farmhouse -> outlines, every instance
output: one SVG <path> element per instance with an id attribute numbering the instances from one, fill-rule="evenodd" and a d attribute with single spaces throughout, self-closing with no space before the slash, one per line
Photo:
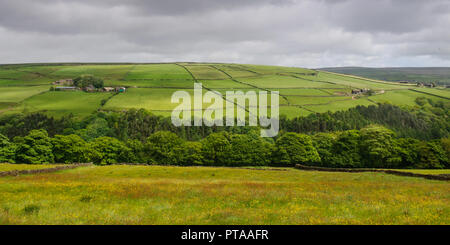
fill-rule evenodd
<path id="1" fill-rule="evenodd" d="M 103 91 L 107 92 L 111 92 L 116 90 L 116 88 L 110 87 L 105 87 L 104 86 Z"/>
<path id="2" fill-rule="evenodd" d="M 361 89 L 354 89 L 352 90 L 352 94 L 358 94 L 368 92 L 369 90 L 365 88 Z"/>

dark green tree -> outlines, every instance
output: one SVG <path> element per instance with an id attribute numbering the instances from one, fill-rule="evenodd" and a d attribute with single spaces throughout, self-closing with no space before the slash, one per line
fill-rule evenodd
<path id="1" fill-rule="evenodd" d="M 333 146 L 335 143 L 337 138 L 335 134 L 329 133 L 318 133 L 312 136 L 313 144 L 319 154 L 319 155 L 321 159 L 321 166 L 330 166 L 330 163 L 334 161 L 333 160 L 334 155 L 332 151 L 333 151 Z"/>
<path id="2" fill-rule="evenodd" d="M 126 163 L 135 158 L 133 155 L 132 150 L 129 148 L 122 142 L 114 138 L 108 137 L 101 137 L 96 139 L 90 143 L 90 147 L 92 152 L 90 157 L 94 163 L 104 165 L 119 163 Z"/>
<path id="3" fill-rule="evenodd" d="M 399 150 L 395 140 L 395 136 L 394 132 L 384 127 L 375 125 L 361 129 L 360 133 L 361 137 L 360 144 L 361 154 L 365 167 L 382 168 L 394 168 L 398 166 L 401 161 L 401 157 L 397 154 Z"/>
<path id="4" fill-rule="evenodd" d="M 210 165 L 214 165 L 223 166 L 230 165 L 231 163 L 232 146 L 230 142 L 231 135 L 226 132 L 221 132 L 219 133 L 213 133 L 211 134 L 201 141 L 202 145 L 202 153 L 204 160 L 205 164 Z"/>
<path id="5" fill-rule="evenodd" d="M 160 131 L 151 135 L 147 140 L 145 147 L 145 151 L 152 161 L 157 164 L 168 165 L 175 165 L 180 164 L 184 145 L 184 141 L 174 133 L 166 131 Z"/>
<path id="6" fill-rule="evenodd" d="M 275 163 L 280 162 L 284 162 L 288 161 L 290 165 L 300 164 L 314 165 L 320 163 L 320 157 L 317 151 L 314 147 L 310 136 L 301 134 L 293 133 L 286 133 L 276 140 L 275 145 L 274 159 Z"/>
<path id="7" fill-rule="evenodd" d="M 60 163 L 83 163 L 90 162 L 91 149 L 89 149 L 88 145 L 82 138 L 77 135 L 66 135 L 68 136 L 61 135 L 57 135 L 51 140 L 53 147 L 53 153 L 55 160 L 55 162 Z"/>
<path id="8" fill-rule="evenodd" d="M 332 162 L 330 163 L 331 167 L 350 167 L 348 168 L 357 167 L 364 167 L 361 160 L 360 149 L 360 132 L 357 130 L 351 130 L 345 131 L 340 133 L 336 141 L 333 146 L 332 150 L 333 154 Z"/>
<path id="9" fill-rule="evenodd" d="M 42 130 L 32 130 L 27 136 L 23 137 L 15 137 L 14 140 L 17 146 L 16 153 L 16 162 L 21 163 L 37 164 L 48 163 L 54 163 L 54 157 L 52 151 L 52 147 L 51 140 L 48 134 L 45 130 L 41 129 Z"/>
<path id="10" fill-rule="evenodd" d="M 11 143 L 7 137 L 1 134 L 0 135 L 0 163 L 15 163 L 15 154 L 16 148 L 15 144 Z"/>

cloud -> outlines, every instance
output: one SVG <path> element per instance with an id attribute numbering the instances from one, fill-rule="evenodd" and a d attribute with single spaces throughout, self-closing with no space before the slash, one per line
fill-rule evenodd
<path id="1" fill-rule="evenodd" d="M 0 63 L 46 62 L 139 62 L 202 61 L 248 63 L 312 67 L 353 65 L 364 66 L 450 66 L 450 34 L 446 29 L 450 24 L 450 6 L 448 1 L 392 0 L 371 1 L 367 0 L 281 0 L 202 0 L 180 1 L 171 0 L 157 1 L 131 0 L 127 1 L 111 0 L 63 0 L 0 0 Z"/>

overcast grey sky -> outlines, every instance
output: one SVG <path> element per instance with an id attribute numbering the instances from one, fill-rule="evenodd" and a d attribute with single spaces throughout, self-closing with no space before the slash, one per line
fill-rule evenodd
<path id="1" fill-rule="evenodd" d="M 49 62 L 168 62 L 173 61 L 228 62 L 295 66 L 312 68 L 334 66 L 450 66 L 450 0 L 425 1 L 421 0 L 204 0 L 122 0 L 0 0 L 0 63 Z"/>

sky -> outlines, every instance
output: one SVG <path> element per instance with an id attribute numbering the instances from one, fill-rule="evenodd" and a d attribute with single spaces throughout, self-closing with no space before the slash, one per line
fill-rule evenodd
<path id="1" fill-rule="evenodd" d="M 450 66 L 450 0 L 273 0 L 96 0 L 0 0 L 0 63 L 73 62 L 175 62 L 180 61 L 280 65 L 313 68 L 347 66 L 383 67 L 403 67 Z"/>

